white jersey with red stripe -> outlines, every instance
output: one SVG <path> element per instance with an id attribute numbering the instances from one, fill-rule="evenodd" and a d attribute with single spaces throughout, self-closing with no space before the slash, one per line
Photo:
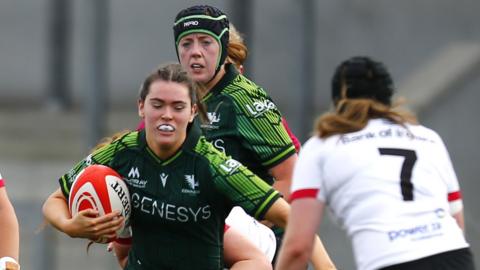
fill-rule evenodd
<path id="1" fill-rule="evenodd" d="M 358 269 L 367 270 L 405 262 L 451 250 L 468 247 L 462 231 L 450 213 L 450 205 L 461 203 L 460 188 L 448 153 L 442 140 L 436 132 L 421 125 L 398 125 L 382 119 L 373 119 L 361 131 L 325 138 L 313 137 L 306 142 L 301 151 L 294 171 L 291 200 L 313 197 L 326 204 L 339 224 L 345 229 L 352 240 L 352 244 Z"/>

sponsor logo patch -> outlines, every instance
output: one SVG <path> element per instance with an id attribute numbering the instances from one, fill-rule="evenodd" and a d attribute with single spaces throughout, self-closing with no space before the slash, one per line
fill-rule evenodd
<path id="1" fill-rule="evenodd" d="M 193 175 L 184 175 L 185 182 L 187 183 L 188 188 L 184 188 L 180 191 L 183 193 L 194 194 L 199 194 L 200 192 L 200 190 L 198 190 L 199 186 L 199 185 L 198 181 L 195 180 L 195 176 Z"/>

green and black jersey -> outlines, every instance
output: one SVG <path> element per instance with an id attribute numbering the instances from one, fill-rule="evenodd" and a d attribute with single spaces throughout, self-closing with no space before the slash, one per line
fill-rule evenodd
<path id="1" fill-rule="evenodd" d="M 59 180 L 62 191 L 67 198 L 73 181 L 78 173 L 88 164 L 104 164 L 116 170 L 126 182 L 129 188 L 132 206 L 131 226 L 133 235 L 133 241 L 126 269 L 223 269 L 223 238 L 224 220 L 233 205 L 239 205 L 254 217 L 261 219 L 270 206 L 279 198 L 279 194 L 263 181 L 235 160 L 228 157 L 216 149 L 201 136 L 198 125 L 193 125 L 182 148 L 172 157 L 167 160 L 160 160 L 147 146 L 144 131 L 128 133 L 112 143 L 99 149 L 79 163 Z"/>
<path id="2" fill-rule="evenodd" d="M 226 74 L 202 100 L 206 107 L 209 122 L 201 126 L 205 136 L 216 148 L 233 157 L 271 185 L 274 179 L 268 174 L 268 169 L 278 164 L 295 153 L 295 148 L 286 130 L 282 124 L 281 115 L 273 101 L 262 88 L 238 73 L 231 64 L 225 65 Z"/>

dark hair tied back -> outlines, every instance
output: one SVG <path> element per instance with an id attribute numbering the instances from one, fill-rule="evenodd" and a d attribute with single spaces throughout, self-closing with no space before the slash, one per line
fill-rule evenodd
<path id="1" fill-rule="evenodd" d="M 380 62 L 375 61 L 368 57 L 360 56 L 353 57 L 341 63 L 336 69 L 332 81 L 332 98 L 334 103 L 336 104 L 343 98 L 347 98 L 351 99 L 360 98 L 373 99 L 387 105 L 391 106 L 391 101 L 394 91 L 393 81 L 385 66 Z M 342 89 L 346 89 L 344 93 L 342 93 Z"/>

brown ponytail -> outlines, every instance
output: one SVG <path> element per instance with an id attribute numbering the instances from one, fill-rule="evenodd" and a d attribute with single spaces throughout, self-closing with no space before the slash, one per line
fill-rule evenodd
<path id="1" fill-rule="evenodd" d="M 370 119 L 379 118 L 384 118 L 398 124 L 403 125 L 406 123 L 417 124 L 417 119 L 413 114 L 404 110 L 395 109 L 400 105 L 401 101 L 392 106 L 389 106 L 372 99 L 341 99 L 337 104 L 335 111 L 324 114 L 317 119 L 315 126 L 315 131 L 322 139 L 334 135 L 355 132 L 364 128 Z"/>

